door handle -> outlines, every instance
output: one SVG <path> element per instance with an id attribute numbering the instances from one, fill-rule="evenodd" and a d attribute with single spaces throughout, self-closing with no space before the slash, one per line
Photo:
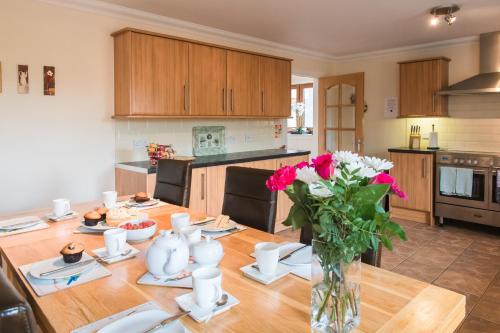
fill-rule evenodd
<path id="1" fill-rule="evenodd" d="M 232 113 L 234 109 L 234 98 L 233 89 L 231 89 L 230 92 L 230 101 L 231 107 L 230 105 L 231 111 Z"/>
<path id="2" fill-rule="evenodd" d="M 184 84 L 184 109 L 185 111 L 189 111 L 189 89 L 187 85 L 188 84 Z"/>
<path id="3" fill-rule="evenodd" d="M 359 139 L 357 141 L 357 149 L 356 147 L 357 151 L 355 152 L 359 153 L 361 151 L 361 147 L 362 141 L 363 140 Z"/>
<path id="4" fill-rule="evenodd" d="M 205 198 L 205 175 L 203 172 L 201 175 L 201 200 L 204 200 Z"/>
<path id="5" fill-rule="evenodd" d="M 425 158 L 422 158 L 421 163 L 422 165 L 421 166 L 422 178 L 426 178 L 426 167 Z"/>
<path id="6" fill-rule="evenodd" d="M 186 98 L 187 94 L 186 89 L 186 85 L 185 83 L 183 87 L 184 99 L 184 103 L 183 105 L 184 111 L 187 111 L 187 103 L 186 99 L 188 98 Z"/>
<path id="7" fill-rule="evenodd" d="M 225 88 L 223 88 L 222 91 L 222 110 L 225 111 Z"/>
<path id="8" fill-rule="evenodd" d="M 435 114 L 435 103 L 436 93 L 433 93 L 432 98 L 432 114 Z"/>
<path id="9" fill-rule="evenodd" d="M 261 91 L 261 111 L 263 114 L 264 110 L 264 91 Z"/>

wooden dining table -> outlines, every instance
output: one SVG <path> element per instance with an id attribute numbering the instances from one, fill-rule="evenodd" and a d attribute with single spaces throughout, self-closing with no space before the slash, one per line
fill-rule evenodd
<path id="1" fill-rule="evenodd" d="M 73 232 L 79 225 L 86 210 L 96 207 L 100 203 L 87 203 L 72 207 L 81 214 L 74 219 L 58 222 L 49 222 L 50 228 L 42 230 L 0 238 L 0 252 L 2 260 L 2 268 L 12 282 L 26 297 L 32 306 L 38 324 L 44 332 L 69 332 L 74 329 L 150 301 L 154 301 L 166 311 L 173 313 L 179 311 L 174 298 L 191 291 L 186 289 L 136 284 L 138 280 L 147 270 L 145 264 L 145 254 L 152 240 L 132 245 L 141 251 L 136 257 L 106 266 L 113 275 L 40 297 L 36 295 L 19 270 L 20 266 L 56 256 L 64 245 L 72 241 L 81 242 L 88 253 L 104 246 L 103 235 L 79 234 Z M 250 255 L 256 243 L 264 241 L 281 242 L 286 240 L 282 237 L 250 228 L 221 238 L 225 254 L 220 265 L 223 275 L 222 288 L 241 302 L 229 310 L 214 317 L 207 323 L 198 323 L 188 317 L 181 318 L 183 325 L 193 332 L 310 332 L 310 319 L 311 287 L 310 282 L 294 275 L 288 275 L 266 286 L 244 276 L 239 268 L 255 261 Z M 361 283 L 361 323 L 353 332 L 453 332 L 465 316 L 465 297 L 457 293 L 420 281 L 378 268 L 363 264 Z M 168 204 L 164 206 L 145 210 L 151 218 L 158 222 L 158 230 L 170 229 L 170 215 L 188 209 Z M 46 209 L 12 214 L 8 217 L 31 215 L 43 216 L 50 211 Z M 201 214 L 190 212 L 193 221 L 205 217 Z"/>

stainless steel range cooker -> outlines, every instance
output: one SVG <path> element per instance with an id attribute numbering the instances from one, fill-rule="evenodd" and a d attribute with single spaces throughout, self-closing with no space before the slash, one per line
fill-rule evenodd
<path id="1" fill-rule="evenodd" d="M 444 218 L 448 218 L 470 222 L 500 227 L 500 187 L 497 186 L 497 175 L 500 170 L 500 154 L 473 152 L 447 151 L 441 151 L 436 153 L 436 171 L 435 194 L 435 214 L 439 219 L 440 226 L 444 223 Z M 472 195 L 469 197 L 457 195 L 445 194 L 440 191 L 440 184 L 441 172 L 439 168 L 443 166 L 472 169 L 473 173 Z"/>

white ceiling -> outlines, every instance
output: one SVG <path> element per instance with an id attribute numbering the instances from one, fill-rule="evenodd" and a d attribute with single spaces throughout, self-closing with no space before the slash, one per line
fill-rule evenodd
<path id="1" fill-rule="evenodd" d="M 436 5 L 447 4 L 436 0 L 207 0 L 103 0 L 106 2 L 220 29 L 309 50 L 336 56 L 401 47 L 475 35 L 484 32 L 500 30 L 500 0 L 457 0 L 462 9 L 457 14 L 457 20 L 453 26 L 448 26 L 442 22 L 436 27 L 429 27 L 429 10 Z"/>

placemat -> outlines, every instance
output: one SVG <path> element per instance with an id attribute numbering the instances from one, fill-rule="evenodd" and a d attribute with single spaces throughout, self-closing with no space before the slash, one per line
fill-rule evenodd
<path id="1" fill-rule="evenodd" d="M 19 269 L 26 279 L 34 291 L 38 296 L 42 296 L 79 285 L 111 275 L 110 271 L 100 264 L 96 262 L 95 266 L 90 270 L 83 273 L 79 276 L 77 280 L 68 285 L 69 279 L 60 279 L 54 280 L 36 279 L 29 274 L 30 268 L 34 263 L 20 266 Z M 81 260 L 85 260 L 91 258 L 88 254 L 84 253 Z M 42 260 L 47 261 L 53 260 L 58 257 Z"/>
<path id="2" fill-rule="evenodd" d="M 44 222 L 42 222 L 38 224 L 28 228 L 21 229 L 10 231 L 0 231 L 0 237 L 4 237 L 12 235 L 18 234 L 35 231 L 45 229 L 50 227 L 48 223 Z"/>
<path id="3" fill-rule="evenodd" d="M 229 235 L 246 230 L 248 228 L 245 226 L 241 225 L 237 225 L 235 229 L 227 231 L 221 232 L 210 232 L 202 231 L 202 235 L 205 236 L 209 236 L 213 239 L 216 239 Z"/>
<path id="4" fill-rule="evenodd" d="M 170 313 L 162 309 L 158 304 L 153 301 L 148 302 L 112 315 L 97 321 L 84 326 L 82 326 L 71 331 L 71 333 L 93 333 L 115 321 L 141 311 L 153 310 L 157 309 L 158 310 L 164 311 L 171 315 Z M 191 332 L 185 328 L 184 328 L 185 333 Z"/>
<path id="5" fill-rule="evenodd" d="M 167 277 L 159 278 L 148 272 L 147 272 L 137 280 L 137 284 L 144 285 L 150 285 L 170 287 L 181 288 L 192 289 L 192 278 L 190 274 L 184 278 L 177 280 L 175 278 L 181 276 L 181 273 L 175 275 L 171 277 Z M 193 271 L 199 267 L 199 264 L 194 263 L 190 263 L 186 269 L 185 269 L 188 273 Z M 176 280 L 171 280 L 173 277 Z"/>

